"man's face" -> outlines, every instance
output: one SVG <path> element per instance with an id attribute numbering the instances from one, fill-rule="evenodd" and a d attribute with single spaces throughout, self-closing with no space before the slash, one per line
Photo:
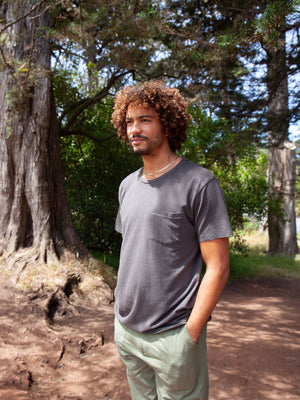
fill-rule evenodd
<path id="1" fill-rule="evenodd" d="M 168 147 L 168 141 L 166 135 L 162 131 L 162 126 L 158 116 L 152 108 L 146 108 L 141 105 L 129 105 L 126 115 L 127 132 L 128 140 L 135 154 L 143 155 L 151 155 L 158 152 L 167 145 Z"/>

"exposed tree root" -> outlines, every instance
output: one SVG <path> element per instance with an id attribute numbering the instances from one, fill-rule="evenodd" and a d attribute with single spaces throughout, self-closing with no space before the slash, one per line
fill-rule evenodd
<path id="1" fill-rule="evenodd" d="M 113 289 L 116 279 L 116 275 L 113 270 L 109 267 L 96 260 L 90 260 L 84 263 L 77 260 L 64 263 L 60 262 L 49 264 L 39 263 L 39 251 L 32 248 L 28 248 L 20 250 L 13 255 L 9 256 L 5 253 L 0 259 L 0 277 L 13 284 L 13 286 L 28 293 L 27 299 L 36 315 L 40 315 L 45 321 L 49 329 L 53 331 L 63 331 L 65 323 L 71 315 L 79 315 L 80 311 L 81 298 L 89 298 L 94 305 L 99 304 L 108 305 L 114 300 L 113 293 Z"/>
<path id="2" fill-rule="evenodd" d="M 77 288 L 80 281 L 81 281 L 81 276 L 74 274 L 69 274 L 65 279 L 62 285 L 59 286 L 49 297 L 46 303 L 44 310 L 47 322 L 50 326 L 53 324 L 56 313 L 58 312 L 62 315 L 66 314 L 68 310 L 71 306 L 69 302 L 69 299 L 73 292 L 75 288 Z"/>

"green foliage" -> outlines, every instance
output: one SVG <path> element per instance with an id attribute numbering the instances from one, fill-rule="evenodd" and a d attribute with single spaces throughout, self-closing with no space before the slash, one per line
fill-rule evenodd
<path id="1" fill-rule="evenodd" d="M 267 213 L 267 209 L 270 205 L 268 193 L 268 186 L 266 173 L 267 169 L 267 158 L 264 153 L 256 154 L 251 153 L 254 149 L 250 149 L 249 154 L 242 157 L 233 165 L 223 168 L 216 165 L 214 169 L 215 174 L 219 180 L 224 190 L 232 225 L 234 230 L 242 228 L 245 222 L 247 222 L 249 217 L 255 216 L 259 221 L 263 221 Z"/>
<path id="2" fill-rule="evenodd" d="M 121 150 L 121 146 L 115 137 L 103 143 L 101 147 L 96 144 L 90 144 L 86 139 L 82 140 L 75 140 L 71 138 L 67 138 L 63 140 L 63 158 L 65 165 L 67 197 L 71 211 L 73 222 L 76 230 L 87 247 L 91 250 L 95 249 L 107 252 L 114 252 L 119 250 L 120 241 L 120 237 L 114 230 L 114 223 L 118 208 L 118 187 L 121 181 L 130 171 L 130 157 L 126 159 L 125 152 Z"/>
<path id="3" fill-rule="evenodd" d="M 243 126 L 242 122 L 236 131 L 227 120 L 219 118 L 214 119 L 206 114 L 203 110 L 194 107 L 191 111 L 193 118 L 193 122 L 190 128 L 188 140 L 183 148 L 183 154 L 192 161 L 209 169 L 213 172 L 220 182 L 225 194 L 229 214 L 232 226 L 235 231 L 242 228 L 250 217 L 254 217 L 260 221 L 264 219 L 269 205 L 267 175 L 267 169 L 268 161 L 266 153 L 258 150 L 256 146 L 243 140 Z"/>
<path id="4" fill-rule="evenodd" d="M 234 256 L 247 257 L 249 254 L 249 247 L 246 241 L 241 235 L 240 231 L 236 231 L 231 241 L 231 246 L 230 244 L 231 251 L 231 255 Z"/>
<path id="5" fill-rule="evenodd" d="M 183 147 L 183 154 L 191 159 L 196 160 L 209 169 L 217 162 L 225 167 L 234 163 L 235 157 L 243 157 L 253 153 L 256 145 L 252 146 L 253 134 L 250 128 L 247 120 L 240 119 L 228 119 L 221 115 L 209 115 L 201 107 L 191 106 L 189 110 L 192 117 L 192 122 L 189 127 L 188 138 Z"/>
<path id="6" fill-rule="evenodd" d="M 276 1 L 267 1 L 267 5 L 261 17 L 253 22 L 255 27 L 255 33 L 262 38 L 262 41 L 266 44 L 270 46 L 275 47 L 282 45 L 282 34 L 285 30 L 286 24 L 286 19 L 287 15 L 294 13 L 299 5 L 299 0 L 278 0 Z"/>
<path id="7" fill-rule="evenodd" d="M 110 121 L 111 113 L 111 101 L 109 98 L 105 104 L 100 104 L 94 107 L 84 126 L 85 130 L 93 133 L 97 138 L 105 138 L 101 143 L 97 143 L 81 136 L 66 137 L 62 139 L 62 153 L 65 170 L 67 196 L 75 229 L 86 246 L 91 250 L 96 250 L 108 253 L 114 253 L 119 251 L 120 243 L 120 235 L 115 232 L 114 225 L 118 207 L 118 188 L 121 180 L 140 165 L 140 160 L 131 154 L 125 145 L 121 144 L 118 138 L 114 134 Z"/>

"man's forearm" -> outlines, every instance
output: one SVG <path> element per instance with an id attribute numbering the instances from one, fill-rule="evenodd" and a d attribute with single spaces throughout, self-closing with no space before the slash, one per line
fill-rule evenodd
<path id="1" fill-rule="evenodd" d="M 196 343 L 200 336 L 202 330 L 208 320 L 218 301 L 222 293 L 228 279 L 229 273 L 229 267 L 218 270 L 210 270 L 206 272 L 202 280 L 196 299 L 195 303 L 187 324 L 187 328 L 191 336 Z"/>

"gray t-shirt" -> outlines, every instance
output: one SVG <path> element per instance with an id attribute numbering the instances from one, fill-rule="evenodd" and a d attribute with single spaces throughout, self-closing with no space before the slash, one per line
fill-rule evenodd
<path id="1" fill-rule="evenodd" d="M 199 286 L 202 261 L 199 242 L 231 236 L 232 232 L 227 213 L 223 192 L 218 182 L 211 172 L 183 158 L 177 166 L 157 179 L 147 181 L 142 176 L 142 169 L 136 171 L 123 180 L 119 189 L 119 210 L 116 221 L 116 230 L 122 234 L 123 239 L 121 251 L 117 285 L 115 292 L 115 313 L 118 320 L 126 326 L 139 332 L 155 333 L 174 328 L 186 323 L 193 306 Z"/>

